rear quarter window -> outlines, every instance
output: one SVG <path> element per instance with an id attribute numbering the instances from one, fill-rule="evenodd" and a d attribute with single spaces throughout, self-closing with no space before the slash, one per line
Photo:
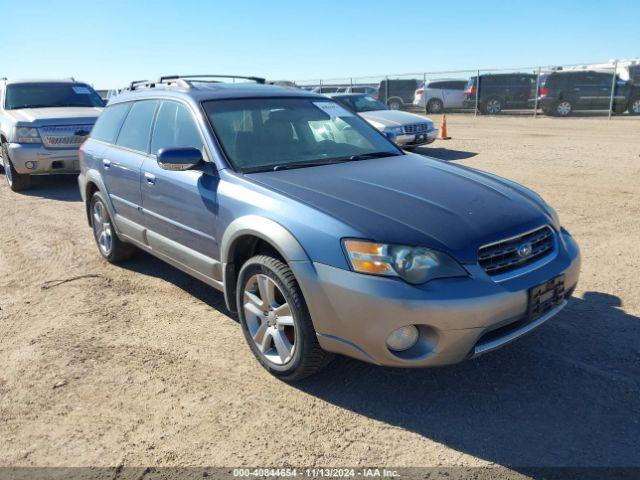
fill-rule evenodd
<path id="1" fill-rule="evenodd" d="M 114 143 L 117 137 L 125 117 L 131 107 L 131 103 L 120 103 L 106 107 L 96 122 L 89 137 L 109 143 Z"/>

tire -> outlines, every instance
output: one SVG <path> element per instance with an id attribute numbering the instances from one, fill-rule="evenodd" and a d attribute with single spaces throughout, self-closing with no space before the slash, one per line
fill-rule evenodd
<path id="1" fill-rule="evenodd" d="M 90 200 L 90 211 L 91 225 L 98 250 L 105 259 L 111 263 L 117 263 L 131 258 L 136 253 L 136 247 L 128 243 L 123 242 L 117 235 L 115 230 L 104 199 L 100 192 L 95 192 Z"/>
<path id="2" fill-rule="evenodd" d="M 20 174 L 16 171 L 11 162 L 6 144 L 2 142 L 2 164 L 5 178 L 10 189 L 15 192 L 24 191 L 31 187 L 31 176 L 27 174 Z"/>
<path id="3" fill-rule="evenodd" d="M 402 103 L 400 100 L 396 99 L 392 99 L 387 102 L 388 107 L 392 110 L 399 110 L 401 109 L 403 104 Z"/>
<path id="4" fill-rule="evenodd" d="M 427 112 L 436 114 L 441 113 L 443 112 L 444 108 L 442 100 L 438 99 L 430 99 L 427 105 Z"/>
<path id="5" fill-rule="evenodd" d="M 483 102 L 480 108 L 483 114 L 494 115 L 501 113 L 502 109 L 502 105 L 503 103 L 501 99 L 497 97 L 491 97 L 485 102 Z"/>
<path id="6" fill-rule="evenodd" d="M 554 104 L 553 110 L 554 116 L 565 117 L 570 116 L 573 111 L 573 105 L 569 100 L 565 99 L 561 99 Z"/>
<path id="7" fill-rule="evenodd" d="M 632 115 L 640 115 L 640 95 L 634 97 L 632 97 L 629 103 L 628 110 L 629 114 Z"/>
<path id="8" fill-rule="evenodd" d="M 236 300 L 238 315 L 246 341 L 257 360 L 268 372 L 280 379 L 289 382 L 298 381 L 319 371 L 327 365 L 332 358 L 331 354 L 322 350 L 318 342 L 308 309 L 298 284 L 290 268 L 283 261 L 267 255 L 258 255 L 248 260 L 241 268 L 238 277 Z"/>

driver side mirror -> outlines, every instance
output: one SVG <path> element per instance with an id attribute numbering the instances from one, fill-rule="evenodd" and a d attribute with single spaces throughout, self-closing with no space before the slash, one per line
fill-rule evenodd
<path id="1" fill-rule="evenodd" d="M 203 162 L 203 157 L 201 152 L 199 149 L 191 147 L 179 147 L 175 148 L 166 148 L 160 149 L 157 153 L 157 162 L 161 169 L 172 171 L 186 171 L 198 166 Z"/>

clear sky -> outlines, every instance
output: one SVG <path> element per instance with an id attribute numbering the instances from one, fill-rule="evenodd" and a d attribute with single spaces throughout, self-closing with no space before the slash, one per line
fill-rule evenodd
<path id="1" fill-rule="evenodd" d="M 134 79 L 155 78 L 162 74 L 227 73 L 264 76 L 273 79 L 294 79 L 331 78 L 396 73 L 579 63 L 640 56 L 640 0 L 529 0 L 525 1 L 467 0 L 446 1 L 374 0 L 223 0 L 132 0 L 126 1 L 0 0 L 0 77 L 56 77 L 73 76 L 103 88 L 121 86 Z"/>

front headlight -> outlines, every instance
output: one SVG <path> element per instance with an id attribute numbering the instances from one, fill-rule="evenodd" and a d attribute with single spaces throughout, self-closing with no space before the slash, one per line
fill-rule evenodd
<path id="1" fill-rule="evenodd" d="M 41 143 L 41 139 L 37 128 L 27 127 L 17 127 L 16 132 L 16 143 Z"/>
<path id="2" fill-rule="evenodd" d="M 357 272 L 378 275 L 399 277 L 409 283 L 414 284 L 421 284 L 437 278 L 467 276 L 467 271 L 447 254 L 422 247 L 413 247 L 398 245 L 393 245 L 357 240 L 344 240 L 343 245 L 352 269 Z"/>

